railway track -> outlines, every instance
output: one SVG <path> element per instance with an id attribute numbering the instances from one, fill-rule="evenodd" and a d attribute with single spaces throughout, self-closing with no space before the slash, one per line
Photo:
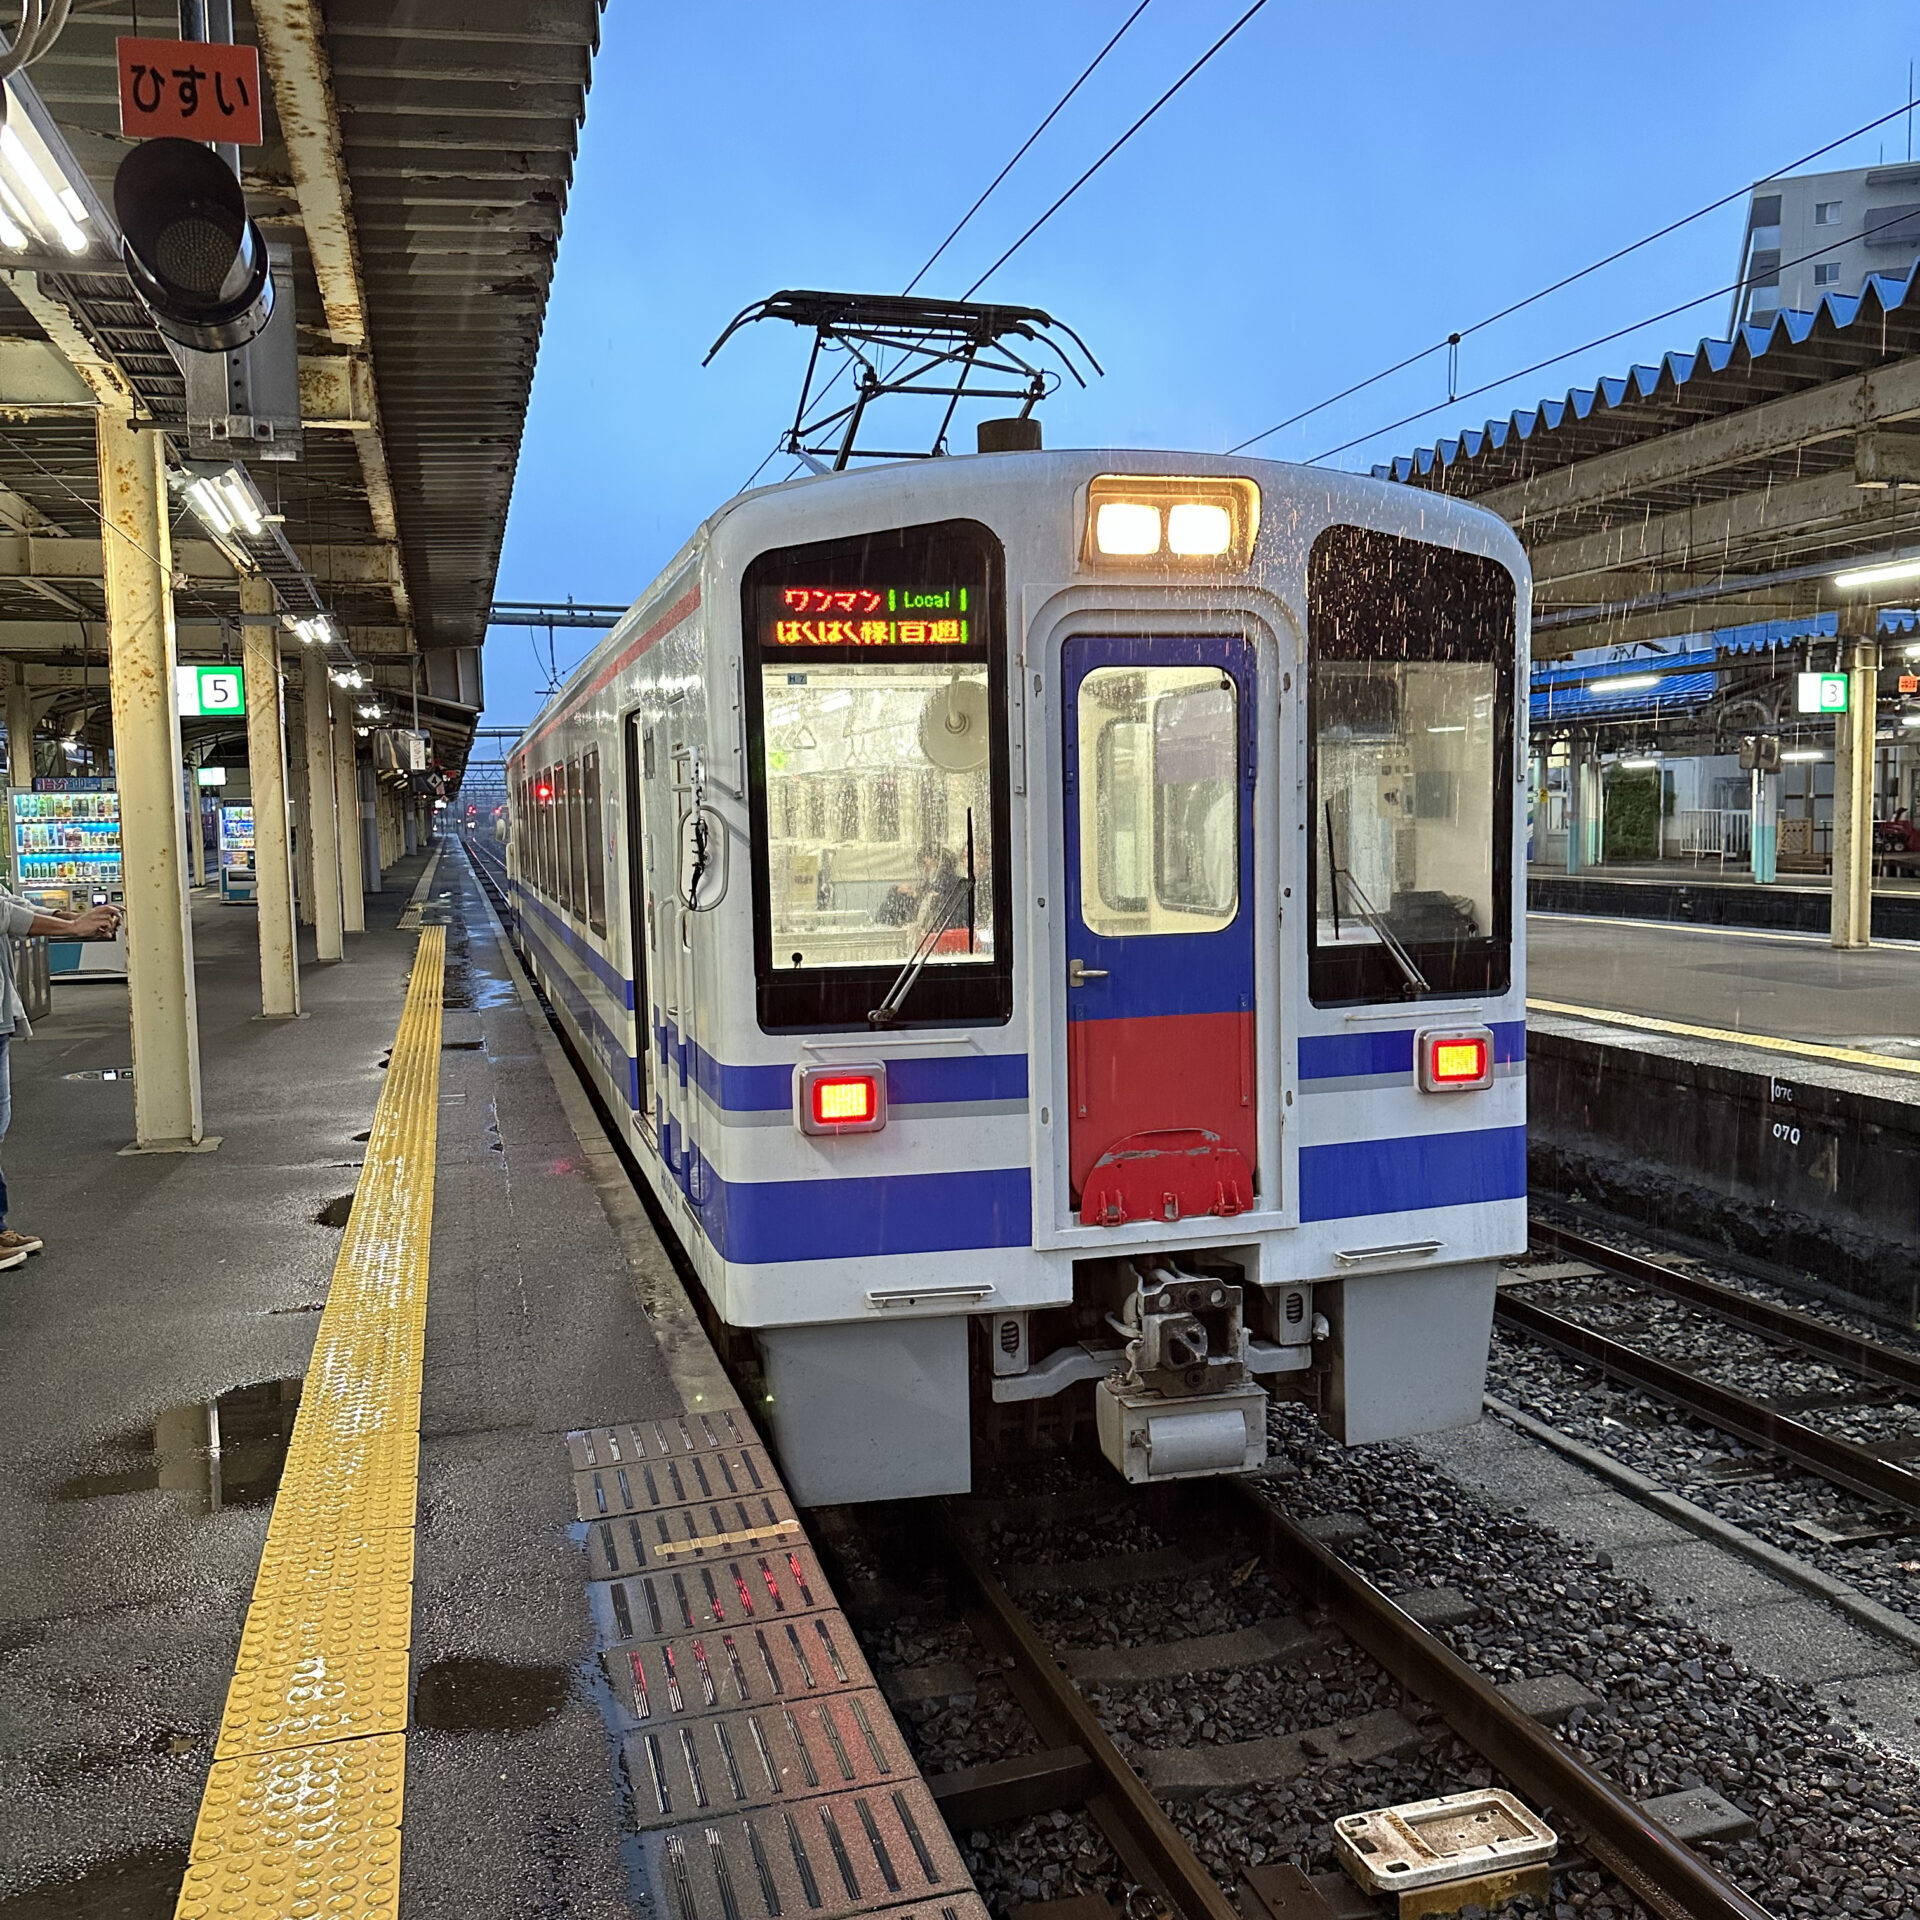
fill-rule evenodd
<path id="1" fill-rule="evenodd" d="M 1766 1911 L 1599 1774 L 1527 1710 L 1553 1686 L 1502 1690 L 1279 1507 L 1258 1482 L 1195 1483 L 1158 1492 L 1151 1503 L 1204 1543 L 1197 1557 L 1161 1548 L 1054 1567 L 996 1563 L 987 1543 L 997 1522 L 1033 1517 L 1036 1502 L 955 1501 L 944 1508 L 933 1562 L 977 1643 L 1001 1673 L 1038 1742 L 1032 1751 L 931 1775 L 929 1785 L 956 1835 L 1070 1808 L 1084 1812 L 1133 1884 L 1186 1920 L 1234 1920 L 1234 1915 L 1329 1920 L 1342 1910 L 1295 1868 L 1271 1862 L 1250 1868 L 1238 1888 L 1223 1887 L 1186 1838 L 1167 1806 L 1277 1776 L 1408 1752 L 1456 1736 L 1503 1782 L 1577 1843 L 1580 1859 L 1602 1869 L 1649 1912 L 1682 1920 L 1763 1920 Z M 1396 1704 L 1253 1740 L 1126 1751 L 1102 1717 L 1102 1703 L 1131 1684 L 1331 1661 L 1382 1668 L 1399 1692 Z M 1143 1584 L 1190 1576 L 1242 1581 L 1255 1565 L 1292 1597 L 1295 1612 L 1234 1629 L 1117 1648 L 1059 1647 L 1036 1611 L 1047 1595 L 1082 1589 L 1117 1592 L 1131 1570 Z M 895 1698 L 921 1702 L 978 1684 L 968 1669 L 947 1662 L 894 1677 Z M 842 1510 L 825 1536 L 829 1543 L 870 1526 L 862 1510 Z M 900 1566 L 898 1537 L 863 1550 L 866 1563 Z M 902 1599 L 889 1582 L 869 1595 L 870 1618 L 881 1618 Z M 1146 1509 L 1123 1498 L 1112 1503 L 1116 1516 Z"/>
<path id="2" fill-rule="evenodd" d="M 1557 1267 L 1521 1269 L 1499 1295 L 1496 1322 L 1717 1429 L 1900 1515 L 1920 1518 L 1920 1439 L 1903 1427 L 1902 1412 L 1920 1393 L 1920 1357 L 1668 1263 L 1629 1253 L 1555 1223 L 1535 1220 L 1533 1241 L 1561 1259 Z M 1885 1426 L 1880 1437 L 1850 1438 L 1832 1428 L 1849 1420 L 1859 1427 Z"/>

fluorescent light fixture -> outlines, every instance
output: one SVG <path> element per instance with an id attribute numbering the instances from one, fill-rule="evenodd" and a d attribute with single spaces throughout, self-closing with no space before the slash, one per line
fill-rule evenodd
<path id="1" fill-rule="evenodd" d="M 246 475 L 237 466 L 221 477 L 217 485 L 221 498 L 236 523 L 251 537 L 259 536 L 264 530 L 264 521 L 256 506 L 252 486 Z"/>
<path id="2" fill-rule="evenodd" d="M 1907 711 L 1901 713 L 1899 717 L 1899 725 L 1903 728 L 1913 728 L 1920 727 L 1920 711 Z"/>
<path id="3" fill-rule="evenodd" d="M 87 251 L 89 241 L 61 198 L 69 190 L 63 178 L 57 188 L 50 181 L 14 125 L 10 121 L 0 128 L 0 158 L 23 187 L 44 222 L 68 252 L 77 255 Z"/>
<path id="4" fill-rule="evenodd" d="M 1457 725 L 1439 726 L 1427 726 L 1425 731 L 1431 735 L 1463 734 L 1468 730 L 1463 722 Z"/>
<path id="5" fill-rule="evenodd" d="M 1621 760 L 1617 763 L 1621 768 L 1629 770 L 1650 770 L 1658 768 L 1661 764 L 1660 758 L 1656 757 L 1639 757 Z"/>
<path id="6" fill-rule="evenodd" d="M 1837 572 L 1832 577 L 1834 585 L 1843 592 L 1898 581 L 1920 578 L 1920 556 Z"/>
<path id="7" fill-rule="evenodd" d="M 1830 756 L 1828 750 L 1816 748 L 1789 750 L 1782 753 L 1783 762 L 1804 763 L 1816 763 L 1826 761 Z"/>
<path id="8" fill-rule="evenodd" d="M 853 693 L 849 690 L 841 690 L 826 695 L 819 703 L 821 713 L 845 710 L 853 704 Z"/>
<path id="9" fill-rule="evenodd" d="M 202 477 L 191 482 L 186 490 L 188 498 L 198 516 L 218 536 L 224 537 L 233 534 L 235 524 L 224 497 L 209 479 Z"/>
<path id="10" fill-rule="evenodd" d="M 1098 506 L 1096 522 L 1096 544 L 1101 554 L 1136 557 L 1151 555 L 1159 551 L 1161 540 L 1161 515 L 1156 507 L 1140 503 L 1109 501 Z"/>
<path id="11" fill-rule="evenodd" d="M 1167 542 L 1172 553 L 1187 556 L 1209 556 L 1226 553 L 1232 542 L 1232 516 L 1223 505 L 1184 502 L 1170 505 L 1167 518 Z"/>
<path id="12" fill-rule="evenodd" d="M 1652 689 L 1660 684 L 1661 676 L 1656 674 L 1629 676 L 1588 683 L 1588 691 L 1607 695 Z"/>

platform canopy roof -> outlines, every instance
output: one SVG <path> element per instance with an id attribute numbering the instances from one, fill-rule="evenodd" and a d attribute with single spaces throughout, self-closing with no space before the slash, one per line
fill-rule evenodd
<path id="1" fill-rule="evenodd" d="M 1845 608 L 1861 598 L 1836 589 L 1830 575 L 1844 565 L 1920 552 L 1920 265 L 1904 276 L 1872 276 L 1858 295 L 1828 294 L 1814 312 L 1793 311 L 1586 388 L 1375 468 L 1377 476 L 1471 500 L 1506 517 L 1527 546 L 1535 577 L 1535 657 L 1552 659 L 1585 648 Z M 1888 597 L 1911 603 L 1912 583 L 1888 589 Z"/>
<path id="2" fill-rule="evenodd" d="M 265 144 L 242 152 L 243 187 L 266 238 L 292 248 L 305 454 L 296 462 L 246 461 L 255 486 L 281 520 L 244 549 L 297 609 L 308 596 L 336 615 L 346 644 L 381 693 L 409 701 L 416 687 L 443 763 L 463 764 L 481 697 L 480 654 L 599 30 L 602 0 L 234 0 L 234 39 L 259 45 L 265 74 Z M 104 389 L 131 394 L 138 416 L 169 427 L 184 421 L 184 381 L 115 265 L 57 275 L 0 270 L 0 651 L 29 658 L 29 681 L 104 697 L 106 651 L 92 414 Z M 118 132 L 116 36 L 172 34 L 176 16 L 163 1 L 80 0 L 55 47 L 27 76 L 102 202 L 128 144 Z M 175 524 L 181 654 L 208 656 L 237 644 L 237 569 L 185 511 Z"/>

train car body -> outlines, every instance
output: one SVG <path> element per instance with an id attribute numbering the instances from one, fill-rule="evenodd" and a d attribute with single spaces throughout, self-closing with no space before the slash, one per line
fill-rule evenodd
<path id="1" fill-rule="evenodd" d="M 1336 1436 L 1363 1442 L 1477 1418 L 1498 1261 L 1526 1246 L 1523 919 L 1527 562 L 1508 528 L 1481 510 L 1360 477 L 1204 456 L 1034 451 L 873 467 L 738 496 L 714 514 L 553 700 L 511 753 L 507 854 L 513 934 L 684 1246 L 715 1317 L 757 1346 L 770 1427 L 797 1497 L 811 1503 L 964 1490 L 976 1433 L 1008 1409 L 1091 1394 L 1103 1449 L 1132 1481 L 1249 1469 L 1266 1457 L 1268 1395 L 1309 1398 Z"/>

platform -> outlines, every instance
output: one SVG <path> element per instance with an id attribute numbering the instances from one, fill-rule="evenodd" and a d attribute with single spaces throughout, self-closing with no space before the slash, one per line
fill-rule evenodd
<path id="1" fill-rule="evenodd" d="M 744 1920 L 769 1912 L 754 1854 L 801 1907 L 785 1805 L 838 1914 L 930 1897 L 977 1915 L 965 1876 L 766 1459 L 691 1315 L 668 1260 L 512 962 L 461 853 L 437 863 L 407 861 L 340 966 L 306 970 L 300 1021 L 259 1021 L 252 915 L 211 904 L 195 914 L 210 1154 L 122 1157 L 131 1126 L 127 1054 L 124 986 L 70 985 L 15 1065 L 15 1130 L 3 1151 L 17 1222 L 45 1236 L 47 1252 L 0 1279 L 7 1554 L 0 1589 L 0 1898 L 33 1893 L 48 1910 L 170 1915 L 204 1913 L 279 1914 L 300 1886 L 345 1877 L 353 1915 L 662 1913 L 665 1880 L 727 1873 Z M 775 1671 L 833 1721 L 856 1774 L 802 1785 L 803 1733 L 760 1701 Z M 740 1714 L 739 1689 L 766 1717 L 767 1766 Z"/>
<path id="2" fill-rule="evenodd" d="M 1920 1237 L 1911 1200 L 1920 1183 L 1920 946 L 1891 944 L 1843 954 L 1813 936 L 1531 913 L 1528 924 L 1529 1179 L 1535 1192 L 1579 1196 L 1621 1214 L 1808 1275 L 1820 1275 L 1846 1296 L 1899 1319 L 1920 1319 Z"/>
<path id="3" fill-rule="evenodd" d="M 1530 911 L 1624 919 L 1766 929 L 1826 936 L 1831 926 L 1831 881 L 1824 875 L 1783 872 L 1777 882 L 1760 886 L 1740 867 L 1673 860 L 1639 866 L 1607 866 L 1574 875 L 1555 869 L 1530 868 L 1527 884 Z M 1920 939 L 1920 878 L 1910 873 L 1877 872 L 1873 884 L 1872 929 L 1875 939 Z"/>

